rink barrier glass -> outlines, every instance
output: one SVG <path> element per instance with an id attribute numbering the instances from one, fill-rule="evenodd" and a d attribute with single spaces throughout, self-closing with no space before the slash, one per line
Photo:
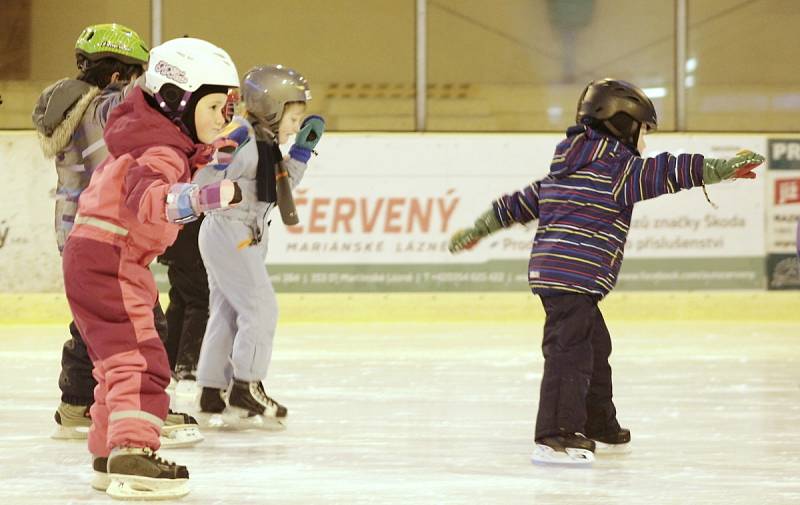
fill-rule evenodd
<path id="1" fill-rule="evenodd" d="M 657 107 L 661 132 L 676 129 L 678 88 L 684 91 L 686 131 L 794 131 L 800 106 L 800 73 L 794 71 L 795 48 L 800 46 L 800 30 L 796 30 L 796 0 L 686 0 L 685 24 L 676 22 L 678 0 L 645 3 L 639 0 L 507 0 L 490 4 L 482 0 L 426 0 L 426 129 L 432 131 L 561 131 L 572 122 L 577 95 L 589 80 L 611 76 L 632 81 L 648 90 Z M 215 12 L 220 4 L 211 0 L 171 0 L 161 2 L 161 40 L 184 36 L 204 37 L 228 51 L 242 73 L 255 64 L 282 63 L 302 71 L 310 80 L 314 96 L 310 111 L 325 116 L 330 131 L 413 131 L 416 126 L 416 0 L 307 0 L 303 2 L 242 0 L 231 7 L 229 30 L 221 30 L 215 16 L 187 16 L 186 12 Z M 72 49 L 90 11 L 95 20 L 114 21 L 130 26 L 152 45 L 151 2 L 110 2 L 103 0 L 80 0 L 80 8 L 66 8 L 58 0 L 5 0 L 0 3 L 0 93 L 3 97 L 0 129 L 30 129 L 30 111 L 42 89 L 57 79 L 76 75 Z M 686 24 L 686 61 L 678 61 L 679 27 Z M 302 18 L 302 25 L 279 21 Z"/>

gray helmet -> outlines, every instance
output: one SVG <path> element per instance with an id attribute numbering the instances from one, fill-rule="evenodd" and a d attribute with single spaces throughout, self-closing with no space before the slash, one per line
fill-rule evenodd
<path id="1" fill-rule="evenodd" d="M 284 111 L 285 104 L 292 102 L 305 102 L 311 100 L 311 92 L 307 81 L 304 76 L 292 69 L 279 65 L 259 65 L 249 70 L 242 79 L 241 89 L 242 99 L 248 113 L 275 133 Z"/>
<path id="2" fill-rule="evenodd" d="M 593 119 L 599 121 L 609 120 L 619 113 L 623 113 L 638 122 L 647 126 L 649 130 L 655 130 L 657 126 L 657 116 L 653 103 L 641 89 L 628 82 L 609 78 L 590 82 L 584 90 L 579 100 L 576 118 L 576 122 L 580 124 L 586 123 L 586 119 Z"/>

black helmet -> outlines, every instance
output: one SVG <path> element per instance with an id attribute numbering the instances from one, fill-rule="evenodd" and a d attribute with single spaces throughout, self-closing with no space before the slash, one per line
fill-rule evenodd
<path id="1" fill-rule="evenodd" d="M 577 109 L 576 122 L 580 124 L 603 127 L 612 135 L 635 149 L 637 144 L 639 131 L 642 125 L 646 126 L 648 130 L 655 130 L 657 126 L 657 116 L 653 103 L 640 88 L 626 81 L 607 78 L 590 82 L 584 90 L 579 100 Z"/>

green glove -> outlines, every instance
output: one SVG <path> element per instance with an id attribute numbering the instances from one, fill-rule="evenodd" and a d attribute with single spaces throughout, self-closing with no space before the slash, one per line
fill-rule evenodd
<path id="1" fill-rule="evenodd" d="M 325 121 L 320 115 L 310 115 L 304 119 L 300 129 L 295 138 L 295 146 L 313 151 L 320 139 L 325 129 Z"/>
<path id="2" fill-rule="evenodd" d="M 728 160 L 709 158 L 704 158 L 703 177 L 704 184 L 714 184 L 725 180 L 745 178 L 750 179 L 756 178 L 756 174 L 752 171 L 766 160 L 763 156 L 748 150 L 741 150 L 734 157 Z"/>
<path id="3" fill-rule="evenodd" d="M 476 245 L 482 238 L 502 228 L 502 225 L 498 219 L 494 209 L 492 207 L 477 218 L 472 228 L 465 228 L 457 231 L 451 236 L 449 244 L 449 252 L 455 253 L 465 249 L 470 249 Z"/>

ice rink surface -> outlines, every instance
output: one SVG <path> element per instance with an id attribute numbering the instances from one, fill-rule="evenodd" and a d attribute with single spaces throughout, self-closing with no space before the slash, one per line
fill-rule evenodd
<path id="1" fill-rule="evenodd" d="M 532 435 L 543 362 L 540 353 L 541 323 L 455 324 L 295 324 L 281 325 L 266 390 L 289 408 L 290 426 L 285 432 L 204 432 L 207 440 L 197 447 L 163 453 L 189 467 L 191 493 L 181 504 L 568 504 L 573 505 L 670 504 L 800 504 L 800 325 L 792 322 L 617 322 L 607 319 L 614 342 L 615 397 L 621 423 L 633 431 L 632 454 L 598 458 L 592 469 L 552 468 L 531 465 Z M 67 329 L 55 326 L 1 327 L 0 332 L 0 497 L 3 505 L 117 503 L 89 486 L 90 465 L 85 443 L 51 440 L 61 345 Z M 179 407 L 190 407 L 183 395 Z"/>

